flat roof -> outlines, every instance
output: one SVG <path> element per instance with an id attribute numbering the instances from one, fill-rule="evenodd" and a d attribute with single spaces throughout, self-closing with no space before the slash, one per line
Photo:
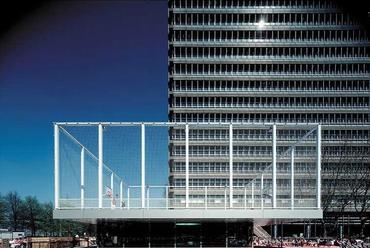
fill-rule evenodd
<path id="1" fill-rule="evenodd" d="M 55 219 L 71 219 L 83 222 L 95 223 L 97 219 L 106 219 L 128 221 L 174 221 L 178 220 L 193 221 L 248 221 L 265 223 L 276 220 L 281 220 L 288 221 L 292 220 L 296 221 L 302 219 L 318 219 L 323 217 L 323 213 L 321 209 L 237 209 L 122 209 L 116 208 L 118 209 L 55 209 L 53 213 Z"/>

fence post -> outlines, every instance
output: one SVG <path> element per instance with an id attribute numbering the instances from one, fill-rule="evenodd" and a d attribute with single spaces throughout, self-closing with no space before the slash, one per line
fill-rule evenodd
<path id="1" fill-rule="evenodd" d="M 189 126 L 190 125 L 186 124 L 185 129 L 185 203 L 187 209 L 189 206 Z"/>
<path id="2" fill-rule="evenodd" d="M 58 209 L 60 208 L 59 202 L 60 194 L 60 187 L 59 189 L 60 183 L 60 166 L 59 147 L 59 126 L 56 124 L 54 124 L 54 198 L 55 208 Z"/>
<path id="3" fill-rule="evenodd" d="M 205 186 L 205 209 L 209 208 L 208 207 L 208 188 L 209 187 Z"/>
<path id="4" fill-rule="evenodd" d="M 317 128 L 317 166 L 316 176 L 317 178 L 317 208 L 320 209 L 321 207 L 321 125 L 318 125 Z"/>
<path id="5" fill-rule="evenodd" d="M 263 197 L 264 185 L 263 180 L 264 182 L 264 177 L 262 173 L 261 175 L 261 185 L 260 183 L 261 190 L 260 195 L 261 193 L 261 208 L 262 210 L 264 206 L 262 205 L 264 205 L 263 201 Z"/>
<path id="6" fill-rule="evenodd" d="M 123 202 L 123 182 L 121 179 L 120 184 L 120 208 L 124 207 L 123 206 L 122 204 Z"/>
<path id="7" fill-rule="evenodd" d="M 102 208 L 103 206 L 103 128 L 102 124 L 99 124 L 98 129 L 98 204 L 99 208 Z"/>
<path id="8" fill-rule="evenodd" d="M 276 155 L 277 157 L 276 144 L 276 124 L 274 124 L 272 128 L 272 207 L 275 208 L 276 208 L 276 190 L 277 192 L 276 185 L 276 172 L 277 168 L 276 167 Z"/>
<path id="9" fill-rule="evenodd" d="M 252 191 L 251 195 L 252 201 L 252 210 L 254 207 L 255 202 L 254 191 L 254 181 L 252 181 L 252 187 L 251 191 Z"/>
<path id="10" fill-rule="evenodd" d="M 231 123 L 229 126 L 229 199 L 230 203 L 229 204 L 230 208 L 233 208 L 233 128 Z"/>
<path id="11" fill-rule="evenodd" d="M 166 189 L 166 194 L 165 192 L 166 196 L 166 209 L 170 208 L 169 207 L 169 194 L 168 196 L 169 192 L 169 186 L 166 186 L 165 191 Z"/>
<path id="12" fill-rule="evenodd" d="M 84 178 L 85 170 L 85 148 L 83 147 L 81 148 L 80 163 L 80 191 L 81 209 L 85 208 L 84 207 L 85 189 L 85 176 Z"/>
<path id="13" fill-rule="evenodd" d="M 127 192 L 127 209 L 130 209 L 130 188 L 128 185 Z"/>
<path id="14" fill-rule="evenodd" d="M 291 209 L 294 209 L 294 157 L 295 149 L 296 148 L 292 147 L 291 152 L 291 162 L 290 160 L 291 168 L 291 176 L 290 174 L 291 178 Z"/>
<path id="15" fill-rule="evenodd" d="M 114 176 L 113 172 L 111 172 L 110 181 L 111 192 L 112 196 L 111 203 L 111 208 L 115 207 L 114 206 L 114 196 L 115 198 L 114 191 Z"/>
<path id="16" fill-rule="evenodd" d="M 145 208 L 145 125 L 143 124 L 141 124 L 141 208 Z"/>

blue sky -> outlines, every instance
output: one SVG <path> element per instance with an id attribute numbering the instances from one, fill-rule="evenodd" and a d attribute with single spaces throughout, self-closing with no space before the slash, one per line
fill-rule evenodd
<path id="1" fill-rule="evenodd" d="M 30 14 L 0 38 L 0 104 L 1 108 L 0 123 L 0 194 L 15 190 L 22 195 L 35 195 L 42 201 L 53 200 L 53 121 L 167 121 L 167 1 L 86 1 L 76 2 L 68 1 L 48 4 Z"/>

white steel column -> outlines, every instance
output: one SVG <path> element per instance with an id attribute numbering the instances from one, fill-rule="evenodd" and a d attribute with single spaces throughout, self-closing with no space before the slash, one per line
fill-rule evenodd
<path id="1" fill-rule="evenodd" d="M 209 208 L 208 207 L 208 188 L 209 187 L 205 186 L 205 209 Z"/>
<path id="2" fill-rule="evenodd" d="M 128 185 L 127 192 L 127 209 L 130 209 L 130 188 Z"/>
<path id="3" fill-rule="evenodd" d="M 83 147 L 81 148 L 80 163 L 80 191 L 81 209 L 85 208 L 84 207 L 85 189 L 85 169 L 85 148 Z"/>
<path id="4" fill-rule="evenodd" d="M 317 208 L 321 208 L 321 125 L 318 125 L 317 128 L 317 159 L 317 167 L 316 175 L 317 183 L 317 193 L 316 191 L 317 199 Z"/>
<path id="5" fill-rule="evenodd" d="M 114 207 L 114 196 L 115 198 L 114 191 L 114 175 L 112 171 L 110 178 L 110 184 L 112 197 L 111 202 L 111 207 Z"/>
<path id="6" fill-rule="evenodd" d="M 186 124 L 185 129 L 185 196 L 186 208 L 190 207 L 189 206 L 189 126 L 190 125 Z"/>
<path id="7" fill-rule="evenodd" d="M 147 186 L 146 191 L 146 200 L 147 204 L 146 205 L 147 209 L 149 209 L 149 205 L 150 191 L 150 186 Z"/>
<path id="8" fill-rule="evenodd" d="M 59 209 L 59 201 L 60 191 L 59 187 L 60 183 L 60 174 L 59 176 L 60 168 L 59 148 L 59 129 L 58 125 L 54 124 L 54 195 L 55 199 L 54 200 L 55 208 L 58 209 Z"/>
<path id="9" fill-rule="evenodd" d="M 230 124 L 229 129 L 229 202 L 230 200 L 229 205 L 231 209 L 233 206 L 233 129 L 232 124 Z"/>
<path id="10" fill-rule="evenodd" d="M 254 181 L 252 181 L 252 187 L 251 191 L 252 189 L 251 196 L 252 200 L 251 198 L 252 201 L 252 208 L 254 208 L 254 202 L 255 204 L 254 200 L 255 202 L 254 191 Z"/>
<path id="11" fill-rule="evenodd" d="M 166 193 L 166 209 L 168 209 L 169 205 L 169 198 L 168 200 L 169 196 L 169 186 L 166 186 L 165 191 L 166 189 L 165 195 Z"/>
<path id="12" fill-rule="evenodd" d="M 292 147 L 291 152 L 291 159 L 290 163 L 291 167 L 290 170 L 291 174 L 290 172 L 291 180 L 291 209 L 294 209 L 294 172 L 295 174 L 294 169 L 294 159 L 295 147 Z"/>
<path id="13" fill-rule="evenodd" d="M 99 208 L 102 208 L 103 206 L 103 128 L 102 124 L 99 124 L 98 129 L 98 204 Z"/>
<path id="14" fill-rule="evenodd" d="M 120 196 L 119 207 L 122 208 L 123 196 L 123 182 L 121 179 L 120 184 Z"/>
<path id="15" fill-rule="evenodd" d="M 276 185 L 276 154 L 277 156 L 276 149 L 276 125 L 274 124 L 272 128 L 272 207 L 275 208 L 276 208 L 276 190 L 277 192 Z"/>
<path id="16" fill-rule="evenodd" d="M 245 185 L 244 187 L 244 206 L 245 210 L 247 206 L 247 189 Z"/>
<path id="17" fill-rule="evenodd" d="M 261 197 L 260 195 L 261 199 L 261 209 L 263 209 L 263 204 L 264 206 L 263 199 L 264 184 L 264 177 L 262 173 L 261 175 L 261 179 L 260 186 L 261 190 L 260 188 L 261 192 L 260 193 Z"/>
<path id="18" fill-rule="evenodd" d="M 141 208 L 145 208 L 145 125 L 143 124 L 141 124 Z"/>

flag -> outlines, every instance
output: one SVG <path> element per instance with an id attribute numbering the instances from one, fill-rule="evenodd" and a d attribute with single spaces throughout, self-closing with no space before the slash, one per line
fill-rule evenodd
<path id="1" fill-rule="evenodd" d="M 112 198 L 112 189 L 110 187 L 106 186 L 105 187 L 105 195 L 109 197 L 110 198 Z"/>

